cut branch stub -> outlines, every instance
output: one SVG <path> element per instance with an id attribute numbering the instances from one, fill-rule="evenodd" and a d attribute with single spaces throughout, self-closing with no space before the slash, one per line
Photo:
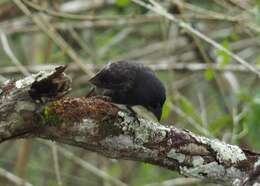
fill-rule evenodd
<path id="1" fill-rule="evenodd" d="M 43 98 L 54 99 L 60 98 L 66 94 L 70 89 L 71 79 L 63 73 L 67 66 L 60 66 L 55 69 L 54 73 L 51 74 L 47 77 L 42 77 L 41 74 L 37 76 L 35 80 L 32 84 L 31 88 L 29 91 L 30 97 L 34 100 L 42 100 Z"/>
<path id="2" fill-rule="evenodd" d="M 57 99 L 66 94 L 70 90 L 70 86 L 71 82 L 70 78 L 63 73 L 67 66 L 61 66 L 50 72 L 42 71 L 36 74 L 31 75 L 23 79 L 15 81 L 11 80 L 7 81 L 4 86 L 0 90 L 0 119 L 0 142 L 4 141 L 8 139 L 19 137 L 24 137 L 39 127 L 38 123 L 41 123 L 41 118 L 40 114 L 45 104 L 38 104 L 40 99 L 41 103 L 46 102 Z M 30 136 L 34 136 L 31 133 Z"/>

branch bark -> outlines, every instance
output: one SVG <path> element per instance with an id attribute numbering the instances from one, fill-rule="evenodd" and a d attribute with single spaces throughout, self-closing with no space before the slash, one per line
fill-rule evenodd
<path id="1" fill-rule="evenodd" d="M 183 175 L 202 179 L 213 182 L 227 183 L 235 185 L 250 185 L 259 181 L 258 167 L 260 163 L 259 154 L 246 150 L 241 149 L 237 146 L 226 144 L 216 139 L 211 139 L 196 135 L 189 131 L 166 126 L 159 123 L 139 118 L 140 124 L 128 113 L 119 109 L 118 107 L 102 97 L 63 97 L 70 89 L 71 79 L 64 74 L 65 67 L 59 67 L 54 70 L 49 72 L 43 71 L 20 80 L 7 82 L 0 90 L 0 143 L 9 140 L 19 138 L 31 138 L 38 137 L 76 146 L 92 151 L 96 152 L 111 158 L 126 159 L 150 163 L 176 171 Z"/>

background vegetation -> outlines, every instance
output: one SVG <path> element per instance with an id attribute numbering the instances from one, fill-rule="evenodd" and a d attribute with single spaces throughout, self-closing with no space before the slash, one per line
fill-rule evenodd
<path id="1" fill-rule="evenodd" d="M 120 59 L 134 60 L 149 66 L 154 69 L 167 88 L 167 100 L 164 106 L 163 117 L 161 123 L 187 129 L 204 136 L 215 137 L 232 144 L 235 144 L 258 151 L 260 147 L 259 135 L 260 131 L 260 95 L 259 76 L 254 72 L 260 70 L 259 40 L 260 24 L 260 0 L 184 0 L 167 0 L 159 2 L 161 6 L 177 19 L 173 22 L 168 18 L 129 0 L 47 0 L 43 1 L 37 0 L 0 0 L 0 85 L 8 79 L 16 79 L 41 70 L 50 69 L 54 66 L 64 64 L 69 64 L 68 73 L 73 78 L 73 88 L 70 95 L 77 96 L 82 96 L 86 94 L 90 87 L 87 81 L 95 71 L 108 62 Z M 202 183 L 196 179 L 182 178 L 178 174 L 171 171 L 147 164 L 129 161 L 108 159 L 97 154 L 80 149 L 59 144 L 55 145 L 34 139 L 28 140 L 10 141 L 0 145 L 0 185 L 14 185 L 6 176 L 8 172 L 23 178 L 34 185 L 40 186 L 73 185 L 82 186 L 88 185 L 92 186 L 101 185 L 108 186 L 116 184 L 111 179 L 120 180 L 126 184 L 135 186 L 144 185 L 214 185 L 207 183 Z M 243 59 L 252 66 L 251 70 L 218 47 L 208 43 L 205 39 L 177 24 L 183 21 L 187 23 L 205 36 L 211 38 L 230 52 L 237 54 L 239 59 Z"/>

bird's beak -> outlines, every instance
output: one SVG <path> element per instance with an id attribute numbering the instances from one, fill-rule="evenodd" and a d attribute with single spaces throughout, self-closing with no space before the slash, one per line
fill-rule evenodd
<path id="1" fill-rule="evenodd" d="M 87 81 L 93 84 L 95 83 L 95 76 L 93 77 Z"/>
<path id="2" fill-rule="evenodd" d="M 98 85 L 97 76 L 95 76 L 90 79 L 87 81 L 94 85 Z"/>

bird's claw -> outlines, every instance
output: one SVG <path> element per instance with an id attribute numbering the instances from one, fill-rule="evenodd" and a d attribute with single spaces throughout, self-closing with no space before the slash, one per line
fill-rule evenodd
<path id="1" fill-rule="evenodd" d="M 130 111 L 130 115 L 134 118 L 134 122 L 137 122 L 140 126 L 140 121 L 138 117 L 138 114 L 129 106 L 127 106 L 127 109 Z"/>

